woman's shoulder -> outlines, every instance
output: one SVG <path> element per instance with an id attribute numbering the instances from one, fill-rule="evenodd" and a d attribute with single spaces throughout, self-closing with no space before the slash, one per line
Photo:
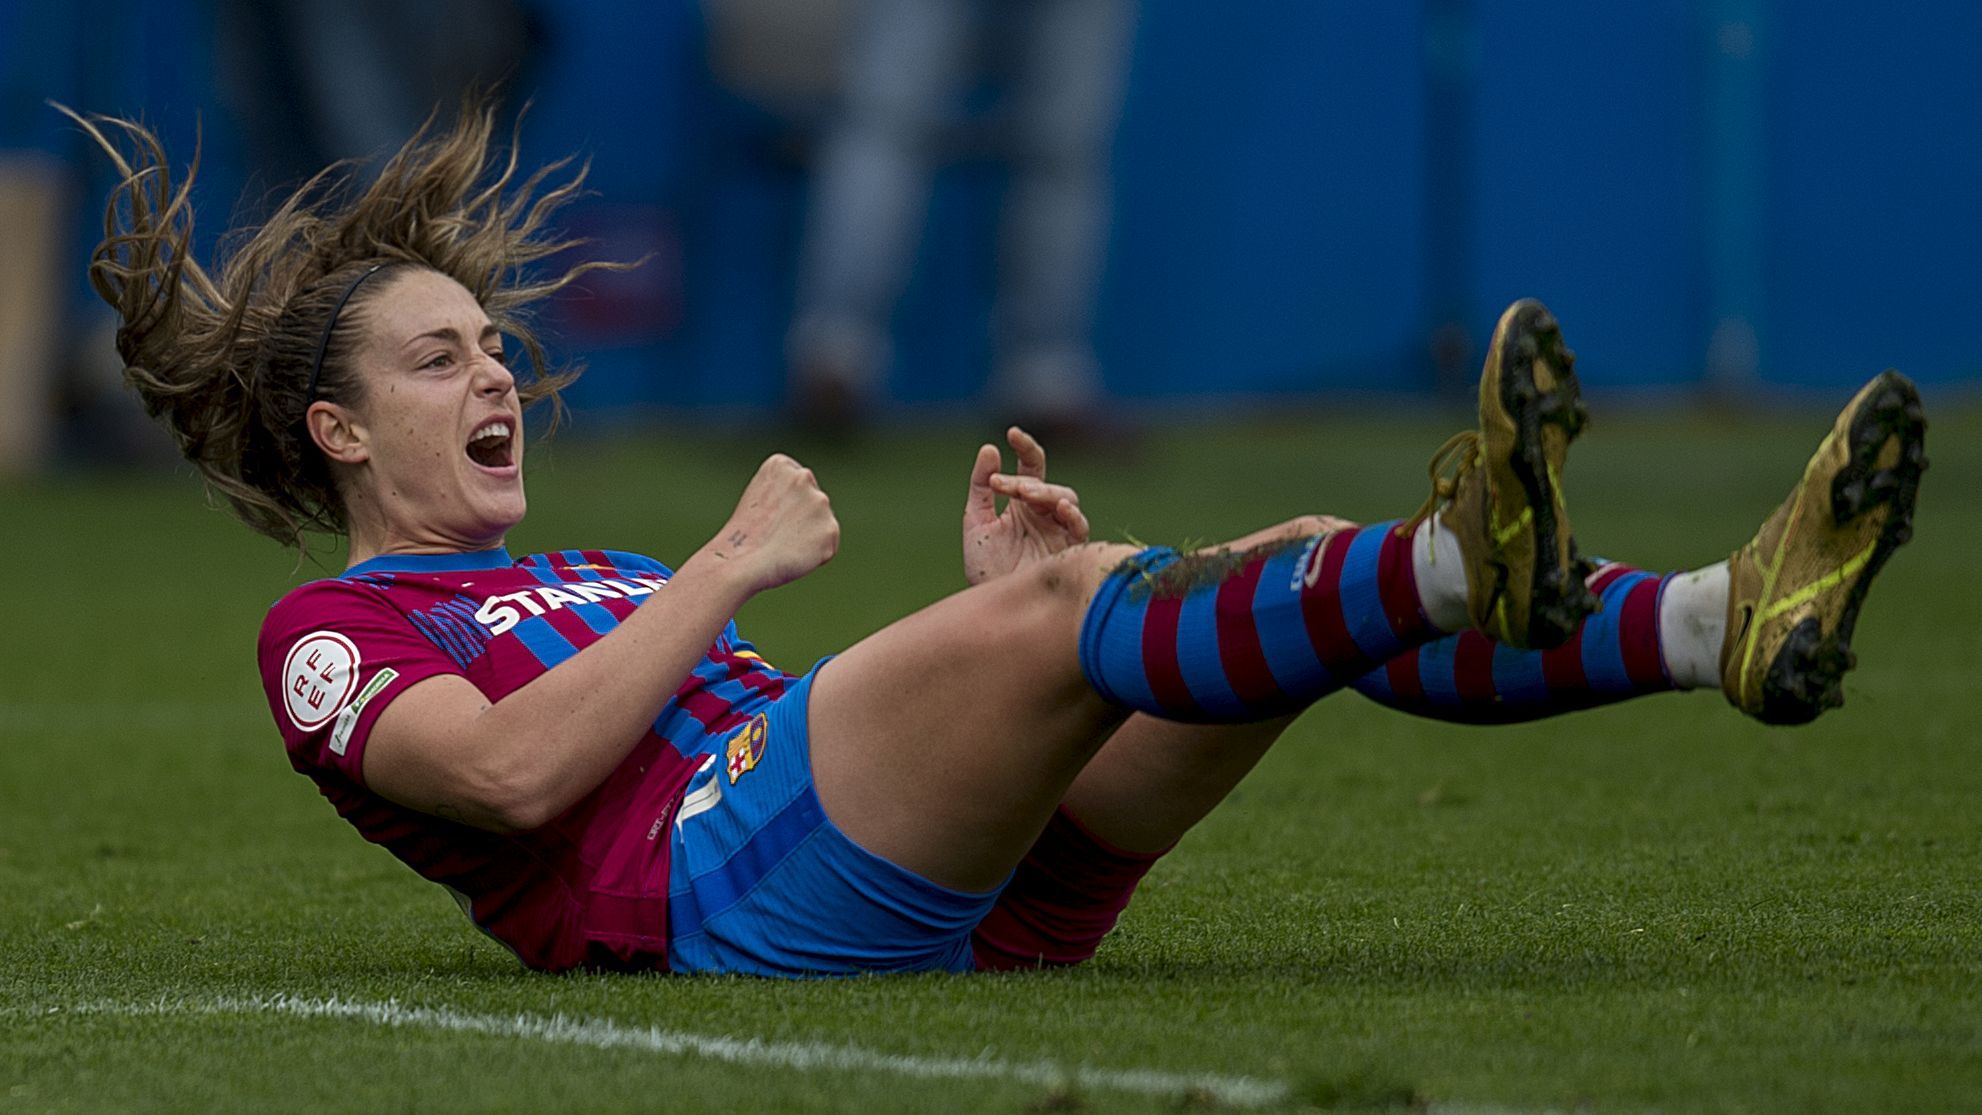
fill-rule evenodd
<path id="1" fill-rule="evenodd" d="M 387 613 L 398 614 L 385 593 L 390 581 L 363 574 L 316 579 L 294 587 L 271 605 L 263 620 L 261 633 L 263 642 L 281 637 L 302 627 L 335 625 L 359 618 L 374 619 Z"/>

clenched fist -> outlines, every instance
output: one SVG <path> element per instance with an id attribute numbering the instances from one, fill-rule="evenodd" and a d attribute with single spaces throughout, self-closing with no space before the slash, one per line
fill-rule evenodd
<path id="1" fill-rule="evenodd" d="M 801 578 L 831 559 L 837 549 L 840 529 L 827 498 L 812 471 L 785 454 L 774 454 L 763 462 L 746 489 L 729 521 L 704 549 L 712 556 L 731 563 L 751 593 L 773 589 Z"/>

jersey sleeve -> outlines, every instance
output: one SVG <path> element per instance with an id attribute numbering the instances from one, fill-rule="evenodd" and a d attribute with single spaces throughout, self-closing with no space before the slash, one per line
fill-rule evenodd
<path id="1" fill-rule="evenodd" d="M 463 673 L 455 661 L 421 634 L 378 588 L 350 581 L 317 581 L 292 591 L 272 608 L 263 624 L 258 649 L 260 672 L 271 710 L 293 761 L 300 767 L 333 770 L 362 786 L 362 759 L 369 733 L 383 709 L 407 688 L 436 675 Z"/>

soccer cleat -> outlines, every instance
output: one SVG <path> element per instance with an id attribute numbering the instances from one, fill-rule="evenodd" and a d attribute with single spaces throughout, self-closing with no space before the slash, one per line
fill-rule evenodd
<path id="1" fill-rule="evenodd" d="M 1731 556 L 1728 622 L 1721 663 L 1724 693 L 1736 708 L 1768 724 L 1801 724 L 1843 703 L 1841 677 L 1857 663 L 1848 644 L 1871 582 L 1894 550 L 1910 539 L 1919 481 L 1927 463 L 1924 448 L 1925 419 L 1917 391 L 1909 379 L 1888 369 L 1863 387 L 1846 407 L 1809 462 L 1795 491 L 1767 520 L 1753 540 Z"/>
<path id="2" fill-rule="evenodd" d="M 1556 319 L 1536 300 L 1521 300 L 1504 311 L 1495 330 L 1480 383 L 1480 429 L 1455 435 L 1432 459 L 1433 494 L 1423 509 L 1400 529 L 1412 530 L 1443 501 L 1438 521 L 1457 535 L 1467 568 L 1469 617 L 1476 628 L 1495 640 L 1517 648 L 1548 649 L 1565 643 L 1598 605 L 1584 580 L 1559 482 L 1568 449 L 1588 418 L 1573 369 L 1574 354 L 1564 345 Z"/>

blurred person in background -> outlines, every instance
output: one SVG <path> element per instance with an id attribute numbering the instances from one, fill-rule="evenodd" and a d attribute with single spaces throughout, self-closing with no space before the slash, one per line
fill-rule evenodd
<path id="1" fill-rule="evenodd" d="M 263 188 L 295 184 L 338 160 L 370 156 L 393 150 L 426 118 L 434 104 L 454 97 L 464 88 L 514 81 L 545 31 L 532 6 L 522 0 L 216 0 L 216 44 L 222 97 L 242 133 Z"/>
<path id="2" fill-rule="evenodd" d="M 92 466 L 162 460 L 169 447 L 122 387 L 113 341 L 115 317 L 99 306 L 66 263 L 100 235 L 100 220 L 82 200 L 108 186 L 99 165 L 90 165 L 78 137 L 48 105 L 49 100 L 81 99 L 118 104 L 197 101 L 208 70 L 202 5 L 188 0 L 141 5 L 132 0 L 107 0 L 87 6 L 44 0 L 0 3 L 0 467 L 0 478 L 23 478 L 67 460 Z M 228 181 L 225 155 L 207 159 L 209 179 Z M 172 134 L 190 139 L 191 126 Z"/>
<path id="3" fill-rule="evenodd" d="M 787 345 L 792 405 L 801 421 L 828 431 L 846 428 L 870 405 L 890 364 L 890 320 L 916 254 L 936 171 L 964 113 L 966 96 L 986 70 L 1003 81 L 1004 129 L 996 145 L 1011 170 L 1001 217 L 992 393 L 1000 410 L 1062 444 L 1080 440 L 1101 419 L 1102 385 L 1090 335 L 1109 222 L 1108 163 L 1135 23 L 1134 0 L 1031 0 L 999 5 L 977 0 L 860 0 L 852 8 L 842 64 L 842 98 L 820 154 L 801 256 L 795 314 Z"/>
<path id="4" fill-rule="evenodd" d="M 0 150 L 0 245 L 5 245 L 4 266 L 0 266 L 0 477 L 18 476 L 35 470 L 49 454 L 54 434 L 53 367 L 59 348 L 64 285 L 56 270 L 66 209 L 60 164 L 45 152 L 15 148 Z"/>
<path id="5" fill-rule="evenodd" d="M 27 475 L 67 456 L 98 464 L 159 459 L 163 444 L 120 386 L 112 339 L 114 323 L 60 265 L 98 225 L 76 200 L 107 187 L 46 100 L 112 104 L 207 105 L 197 124 L 212 201 L 252 208 L 267 189 L 297 183 L 330 163 L 395 149 L 434 104 L 469 86 L 518 76 L 544 35 L 536 10 L 523 0 L 184 0 L 151 5 L 112 3 L 90 10 L 51 1 L 0 5 L 0 269 L 0 477 Z M 237 151 L 254 171 L 244 197 L 232 162 Z"/>
<path id="6" fill-rule="evenodd" d="M 56 366 L 64 357 L 67 293 L 73 283 L 58 265 L 63 260 L 74 185 L 63 155 L 71 140 L 51 127 L 55 119 L 40 102 L 49 95 L 75 96 L 79 89 L 71 53 L 76 16 L 44 5 L 0 4 L 0 265 L 0 386 L 0 478 L 23 476 L 40 468 L 54 451 L 57 431 Z"/>

